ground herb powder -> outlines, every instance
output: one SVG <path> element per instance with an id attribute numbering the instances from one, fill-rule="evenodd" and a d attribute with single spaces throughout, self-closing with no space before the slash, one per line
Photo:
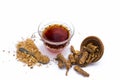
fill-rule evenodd
<path id="1" fill-rule="evenodd" d="M 31 39 L 29 38 L 24 41 L 19 42 L 16 47 L 17 49 L 16 53 L 17 51 L 17 55 L 16 56 L 19 61 L 26 63 L 29 67 L 33 67 L 35 64 L 39 62 L 40 63 L 47 64 L 50 60 L 48 57 L 42 54 L 34 43 L 35 42 Z"/>

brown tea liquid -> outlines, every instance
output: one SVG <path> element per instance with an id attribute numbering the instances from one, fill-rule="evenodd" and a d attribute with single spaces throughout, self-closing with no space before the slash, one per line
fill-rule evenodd
<path id="1" fill-rule="evenodd" d="M 50 25 L 44 30 L 43 35 L 44 38 L 49 41 L 55 42 L 59 42 L 67 40 L 69 37 L 69 31 L 62 25 L 56 24 L 52 24 L 54 25 Z"/>
<path id="2" fill-rule="evenodd" d="M 51 24 L 53 25 L 49 25 L 43 32 L 43 37 L 47 40 L 53 42 L 59 42 L 64 41 L 68 39 L 70 34 L 68 29 L 64 26 L 59 24 Z M 65 46 L 66 44 L 66 43 L 59 45 L 52 45 L 48 43 L 45 43 L 46 45 L 52 48 L 60 48 Z"/>

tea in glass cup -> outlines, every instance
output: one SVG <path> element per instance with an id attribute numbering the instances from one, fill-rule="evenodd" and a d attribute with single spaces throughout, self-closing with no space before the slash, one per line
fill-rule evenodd
<path id="1" fill-rule="evenodd" d="M 54 21 L 54 22 L 43 23 L 39 25 L 38 32 L 41 38 L 47 49 L 51 51 L 52 52 L 60 52 L 61 51 L 69 44 L 72 37 L 74 33 L 74 27 L 70 24 L 65 23 L 61 22 Z"/>

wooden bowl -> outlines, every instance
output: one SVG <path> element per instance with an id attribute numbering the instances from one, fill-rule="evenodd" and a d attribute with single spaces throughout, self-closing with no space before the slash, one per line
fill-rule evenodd
<path id="1" fill-rule="evenodd" d="M 80 47 L 80 51 L 83 51 L 83 46 L 87 46 L 87 44 L 91 43 L 96 46 L 98 46 L 99 51 L 96 55 L 96 53 L 93 54 L 98 56 L 91 62 L 96 62 L 101 59 L 102 55 L 103 57 L 104 50 L 104 46 L 102 42 L 98 37 L 94 36 L 89 36 L 83 40 Z"/>

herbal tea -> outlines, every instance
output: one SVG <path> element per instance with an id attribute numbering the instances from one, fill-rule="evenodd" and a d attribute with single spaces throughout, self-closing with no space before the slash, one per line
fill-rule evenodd
<path id="1" fill-rule="evenodd" d="M 53 25 L 49 25 L 43 32 L 43 37 L 47 40 L 53 42 L 59 42 L 67 40 L 69 37 L 69 32 L 67 28 L 65 26 L 57 24 L 51 24 Z"/>
<path id="2" fill-rule="evenodd" d="M 57 53 L 60 52 L 69 44 L 72 37 L 74 33 L 74 27 L 71 25 L 67 23 L 57 22 L 51 22 L 47 23 L 49 22 L 45 22 L 41 24 L 40 23 L 38 30 L 38 34 L 40 35 L 41 39 L 43 42 L 46 48 L 51 52 Z"/>

